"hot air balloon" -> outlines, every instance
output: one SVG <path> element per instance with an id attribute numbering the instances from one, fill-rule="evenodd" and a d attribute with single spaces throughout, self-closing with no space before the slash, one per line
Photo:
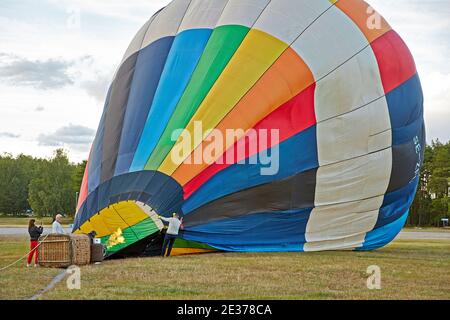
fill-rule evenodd
<path id="1" fill-rule="evenodd" d="M 404 225 L 417 188 L 425 141 L 422 89 L 413 58 L 405 43 L 383 18 L 366 3 L 359 0 L 174 0 L 150 18 L 133 39 L 112 81 L 84 176 L 73 231 L 87 234 L 94 230 L 104 244 L 108 244 L 107 255 L 143 253 L 164 227 L 158 216 L 170 217 L 174 212 L 182 214 L 184 227 L 173 247 L 176 254 L 222 251 L 249 252 L 292 252 L 334 250 L 372 250 L 382 247 L 394 239 Z M 193 155 L 206 153 L 212 161 L 193 161 Z M 235 135 L 229 139 L 218 139 L 229 132 Z"/>

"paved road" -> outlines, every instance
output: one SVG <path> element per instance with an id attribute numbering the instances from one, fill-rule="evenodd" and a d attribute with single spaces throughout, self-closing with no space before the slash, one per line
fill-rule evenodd
<path id="1" fill-rule="evenodd" d="M 28 231 L 26 227 L 0 227 L 0 235 L 28 235 Z M 50 231 L 52 229 L 48 228 L 44 228 L 44 233 L 46 233 Z M 64 228 L 65 231 L 69 233 L 71 232 L 71 228 Z"/>
<path id="2" fill-rule="evenodd" d="M 402 231 L 397 237 L 396 239 L 413 240 L 450 240 L 450 232 L 438 232 L 416 231 Z"/>
<path id="3" fill-rule="evenodd" d="M 402 231 L 397 237 L 396 239 L 413 240 L 450 240 L 450 232 L 443 232 L 411 231 Z M 0 235 L 27 235 L 28 233 L 26 227 L 0 227 Z M 69 228 L 64 228 L 66 232 L 70 233 L 71 229 Z M 47 232 L 51 229 L 47 228 L 43 232 Z"/>

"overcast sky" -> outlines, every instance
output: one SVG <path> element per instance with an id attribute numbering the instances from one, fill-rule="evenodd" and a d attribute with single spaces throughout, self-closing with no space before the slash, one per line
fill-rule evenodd
<path id="1" fill-rule="evenodd" d="M 86 158 L 99 121 L 108 85 L 129 43 L 137 31 L 155 11 L 167 4 L 168 0 L 0 0 L 0 153 L 7 152 L 14 154 L 24 153 L 47 158 L 57 147 L 65 147 L 72 161 L 79 161 Z M 375 7 L 408 44 L 415 58 L 424 90 L 428 141 L 438 138 L 444 142 L 450 139 L 450 0 L 368 0 Z"/>

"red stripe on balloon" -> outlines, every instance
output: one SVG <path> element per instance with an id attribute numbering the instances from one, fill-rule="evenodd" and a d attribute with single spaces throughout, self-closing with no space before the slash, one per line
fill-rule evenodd
<path id="1" fill-rule="evenodd" d="M 269 137 L 267 147 L 271 149 L 270 132 L 271 129 L 279 129 L 279 141 L 280 143 L 316 124 L 316 120 L 314 108 L 314 96 L 316 84 L 312 85 L 278 108 L 262 120 L 253 128 L 258 132 L 263 129 L 269 130 Z M 250 143 L 254 143 L 260 136 L 247 134 L 226 151 L 222 157 L 213 164 L 208 167 L 184 186 L 184 199 L 188 198 L 206 182 L 219 172 L 232 165 L 232 164 L 221 164 L 221 159 L 227 159 L 234 155 L 234 160 L 233 164 L 248 158 L 266 149 L 258 145 L 257 152 L 251 152 L 249 147 Z M 245 139 L 245 154 L 239 155 L 237 151 L 239 143 L 243 144 L 242 139 Z"/>
<path id="2" fill-rule="evenodd" d="M 89 158 L 84 172 L 84 173 L 80 190 L 79 199 L 78 197 L 77 211 L 78 211 L 86 199 L 88 195 L 88 181 L 89 175 L 88 171 L 89 163 Z"/>
<path id="3" fill-rule="evenodd" d="M 415 63 L 410 51 L 404 42 L 395 31 L 391 30 L 370 44 L 375 54 L 379 67 L 384 90 L 386 94 L 396 88 L 417 73 Z"/>

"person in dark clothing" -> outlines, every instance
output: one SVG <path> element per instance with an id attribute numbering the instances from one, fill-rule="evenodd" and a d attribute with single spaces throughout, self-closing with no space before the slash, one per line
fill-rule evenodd
<path id="1" fill-rule="evenodd" d="M 94 239 L 95 239 L 97 235 L 96 231 L 90 231 L 92 232 L 88 233 L 88 235 L 90 239 L 91 245 L 95 244 L 94 243 Z"/>
<path id="2" fill-rule="evenodd" d="M 27 267 L 31 267 L 31 262 L 33 258 L 33 255 L 35 255 L 35 265 L 33 266 L 37 267 L 38 263 L 38 242 L 39 238 L 43 232 L 43 228 L 44 227 L 40 226 L 39 227 L 35 225 L 35 219 L 31 219 L 29 222 L 28 230 L 30 237 L 30 252 L 28 255 L 27 263 Z"/>

